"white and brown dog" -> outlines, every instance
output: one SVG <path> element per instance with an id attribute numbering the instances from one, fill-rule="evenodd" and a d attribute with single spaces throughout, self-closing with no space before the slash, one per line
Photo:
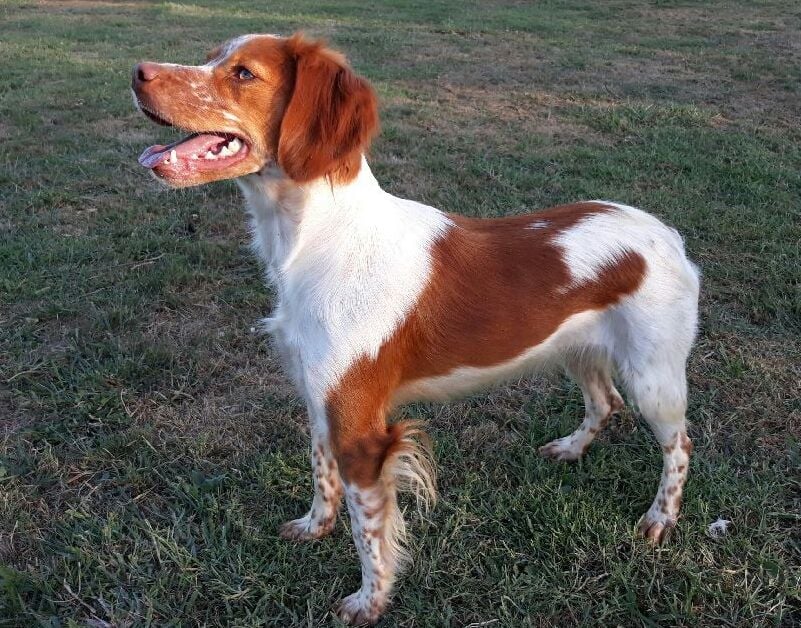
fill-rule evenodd
<path id="1" fill-rule="evenodd" d="M 697 331 L 698 270 L 687 260 L 680 236 L 653 216 L 632 207 L 604 201 L 583 202 L 507 218 L 475 220 L 387 194 L 373 176 L 363 155 L 378 127 L 377 102 L 370 85 L 351 70 L 342 55 L 301 36 L 246 35 L 216 48 L 201 66 L 143 63 L 134 67 L 132 86 L 138 108 L 154 121 L 191 131 L 191 136 L 168 146 L 149 147 L 139 162 L 174 187 L 235 178 L 246 197 L 254 244 L 278 297 L 274 313 L 263 322 L 274 337 L 287 370 L 307 404 L 311 431 L 314 497 L 308 514 L 281 527 L 281 536 L 300 541 L 330 534 L 344 493 L 362 568 L 362 588 L 340 602 L 337 613 L 348 623 L 375 622 L 385 610 L 398 569 L 404 561 L 404 521 L 397 504 L 397 490 L 408 487 L 428 501 L 435 497 L 434 471 L 418 424 L 388 421 L 392 408 L 414 400 L 443 400 L 557 362 L 581 385 L 587 413 L 576 432 L 542 446 L 542 455 L 566 461 L 579 458 L 623 401 L 611 380 L 614 373 L 653 430 L 663 450 L 664 466 L 656 498 L 641 520 L 639 532 L 658 542 L 676 522 L 692 447 L 685 430 L 686 361 Z"/>

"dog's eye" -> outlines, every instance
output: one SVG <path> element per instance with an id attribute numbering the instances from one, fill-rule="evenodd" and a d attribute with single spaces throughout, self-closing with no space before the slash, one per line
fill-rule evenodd
<path id="1" fill-rule="evenodd" d="M 239 67 L 236 71 L 236 76 L 241 80 L 250 80 L 256 78 L 247 68 L 243 67 Z"/>

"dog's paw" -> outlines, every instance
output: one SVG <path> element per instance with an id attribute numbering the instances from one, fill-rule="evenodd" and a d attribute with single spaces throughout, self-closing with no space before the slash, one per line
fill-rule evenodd
<path id="1" fill-rule="evenodd" d="M 586 447 L 576 438 L 572 435 L 554 440 L 540 447 L 538 451 L 541 456 L 563 461 L 573 461 L 577 460 L 585 453 Z"/>
<path id="2" fill-rule="evenodd" d="M 370 595 L 364 593 L 360 588 L 358 591 L 346 597 L 339 602 L 335 608 L 335 612 L 339 619 L 347 624 L 355 626 L 364 625 L 372 625 L 378 622 L 386 607 L 386 599 L 384 596 Z"/>
<path id="3" fill-rule="evenodd" d="M 639 535 L 647 539 L 657 545 L 664 543 L 667 539 L 671 530 L 676 526 L 676 519 L 669 516 L 661 512 L 649 510 L 642 518 L 639 523 L 637 531 Z"/>
<path id="4" fill-rule="evenodd" d="M 282 524 L 279 529 L 279 536 L 287 540 L 298 541 L 309 541 L 322 538 L 328 535 L 333 531 L 335 523 L 335 516 L 323 519 L 315 519 L 308 514 L 301 518 L 289 521 Z"/>

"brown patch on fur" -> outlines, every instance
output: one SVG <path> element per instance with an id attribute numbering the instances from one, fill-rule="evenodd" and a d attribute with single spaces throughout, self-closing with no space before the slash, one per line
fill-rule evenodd
<path id="1" fill-rule="evenodd" d="M 364 357 L 356 361 L 328 397 L 329 418 L 334 448 L 343 477 L 364 487 L 376 481 L 389 450 L 400 442 L 404 427 L 385 425 L 396 393 L 408 382 L 447 373 L 461 366 L 487 367 L 506 362 L 544 341 L 570 316 L 583 311 L 604 309 L 637 289 L 645 273 L 646 262 L 638 253 L 626 252 L 614 262 L 601 267 L 595 280 L 574 285 L 560 248 L 553 243 L 553 238 L 587 217 L 610 210 L 599 203 L 580 203 L 553 208 L 534 214 L 498 219 L 473 219 L 452 215 L 455 226 L 432 248 L 433 267 L 430 281 L 413 311 L 380 350 L 375 360 Z M 536 221 L 542 228 L 529 228 Z"/>
<path id="2" fill-rule="evenodd" d="M 585 218 L 608 211 L 607 207 L 591 202 L 558 207 L 529 215 L 487 220 L 451 216 L 457 226 L 434 246 L 432 278 L 416 309 L 392 340 L 404 348 L 402 382 L 443 374 L 459 366 L 491 366 L 508 361 L 545 340 L 570 316 L 582 311 L 605 308 L 638 288 L 645 271 L 645 261 L 639 254 L 627 253 L 616 262 L 601 269 L 595 281 L 574 286 L 560 249 L 552 242 L 553 238 Z M 534 221 L 545 226 L 535 229 L 529 228 Z"/>
<path id="3" fill-rule="evenodd" d="M 678 435 L 678 445 L 688 456 L 692 453 L 693 449 L 693 445 L 691 441 L 686 434 L 682 433 Z"/>

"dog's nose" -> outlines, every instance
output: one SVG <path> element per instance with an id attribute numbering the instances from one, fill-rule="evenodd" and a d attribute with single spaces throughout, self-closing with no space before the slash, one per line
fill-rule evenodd
<path id="1" fill-rule="evenodd" d="M 154 80 L 158 76 L 160 69 L 159 64 L 147 62 L 143 62 L 136 65 L 133 70 L 132 81 L 132 86 L 136 87 L 137 85 Z"/>

